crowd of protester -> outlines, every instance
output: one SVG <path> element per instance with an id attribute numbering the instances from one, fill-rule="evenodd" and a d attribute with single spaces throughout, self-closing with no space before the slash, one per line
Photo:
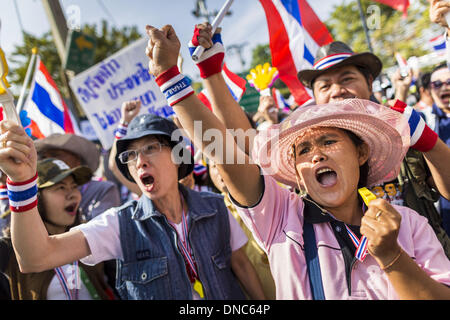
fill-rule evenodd
<path id="1" fill-rule="evenodd" d="M 450 71 L 447 65 L 437 63 L 431 71 L 412 70 L 404 77 L 398 71 L 387 81 L 380 59 L 371 52 L 356 53 L 344 42 L 335 41 L 318 49 L 313 69 L 299 71 L 298 78 L 313 94 L 314 100 L 306 105 L 292 105 L 289 112 L 277 109 L 273 97 L 261 96 L 258 111 L 252 115 L 245 112 L 230 92 L 221 73 L 225 50 L 219 36 L 213 35 L 211 25 L 204 23 L 196 26 L 190 46 L 204 46 L 207 50 L 197 63 L 204 87 L 209 92 L 212 111 L 204 106 L 177 65 L 181 45 L 173 28 L 169 24 L 159 29 L 147 25 L 149 69 L 176 115 L 172 118 L 140 113 L 141 101 L 124 102 L 113 148 L 102 155 L 98 145 L 80 136 L 55 134 L 33 141 L 21 127 L 8 121 L 1 121 L 0 152 L 1 185 L 0 294 L 2 299 L 86 300 L 107 299 L 195 299 L 241 300 L 253 299 L 450 299 L 450 148 Z M 430 19 L 448 29 L 443 15 L 450 10 L 450 4 L 431 0 Z M 210 132 L 221 138 L 211 149 Z M 201 131 L 193 124 L 201 120 Z"/>

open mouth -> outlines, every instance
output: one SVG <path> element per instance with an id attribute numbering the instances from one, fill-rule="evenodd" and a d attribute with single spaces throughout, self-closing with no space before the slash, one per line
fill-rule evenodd
<path id="1" fill-rule="evenodd" d="M 69 215 L 74 216 L 76 215 L 77 205 L 76 203 L 73 203 L 69 205 L 64 208 L 64 209 Z"/>
<path id="2" fill-rule="evenodd" d="M 450 100 L 450 92 L 446 92 L 442 94 L 441 93 L 440 98 L 443 102 L 448 104 L 448 103 Z"/>
<path id="3" fill-rule="evenodd" d="M 150 190 L 154 188 L 153 187 L 155 181 L 154 177 L 150 174 L 146 173 L 143 173 L 140 177 L 142 183 L 148 191 L 152 191 Z"/>
<path id="4" fill-rule="evenodd" d="M 320 168 L 316 173 L 316 179 L 319 183 L 320 184 L 325 187 L 329 187 L 335 185 L 337 181 L 337 173 L 331 169 L 329 168 Z"/>

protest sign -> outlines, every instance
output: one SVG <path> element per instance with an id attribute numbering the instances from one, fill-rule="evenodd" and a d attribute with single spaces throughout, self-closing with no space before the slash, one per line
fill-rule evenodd
<path id="1" fill-rule="evenodd" d="M 147 39 L 142 38 L 85 71 L 77 75 L 70 81 L 70 85 L 92 126 L 104 149 L 111 149 L 114 139 L 114 132 L 118 125 L 121 115 L 120 109 L 123 102 L 138 99 L 142 102 L 140 113 L 151 113 L 166 117 L 173 115 L 173 110 L 169 107 L 165 98 L 156 84 L 152 75 L 148 71 L 148 58 L 145 54 L 145 49 L 147 45 Z"/>

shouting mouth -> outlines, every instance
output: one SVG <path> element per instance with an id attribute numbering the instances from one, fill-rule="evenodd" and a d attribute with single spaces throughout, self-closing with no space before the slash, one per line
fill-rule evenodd
<path id="1" fill-rule="evenodd" d="M 337 173 L 333 170 L 329 168 L 321 168 L 317 170 L 315 175 L 316 179 L 321 186 L 326 187 L 330 187 L 334 186 L 337 182 Z"/>
<path id="2" fill-rule="evenodd" d="M 154 186 L 155 179 L 154 178 L 151 174 L 145 173 L 144 173 L 140 175 L 140 179 L 146 190 L 146 191 L 150 192 L 153 190 Z"/>
<path id="3" fill-rule="evenodd" d="M 69 215 L 74 216 L 77 214 L 77 203 L 73 203 L 69 205 L 64 208 L 64 209 Z"/>

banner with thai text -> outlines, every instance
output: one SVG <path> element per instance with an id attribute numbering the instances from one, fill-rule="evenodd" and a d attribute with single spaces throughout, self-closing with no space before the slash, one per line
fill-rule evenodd
<path id="1" fill-rule="evenodd" d="M 165 98 L 156 84 L 153 76 L 148 73 L 148 58 L 145 54 L 145 49 L 147 45 L 147 39 L 143 38 L 117 52 L 101 62 L 77 75 L 70 81 L 70 85 L 92 126 L 104 149 L 111 149 L 114 139 L 114 132 L 120 120 L 122 102 L 139 99 L 142 103 L 140 113 L 151 113 L 166 117 L 174 114 L 173 110 L 169 107 Z"/>

